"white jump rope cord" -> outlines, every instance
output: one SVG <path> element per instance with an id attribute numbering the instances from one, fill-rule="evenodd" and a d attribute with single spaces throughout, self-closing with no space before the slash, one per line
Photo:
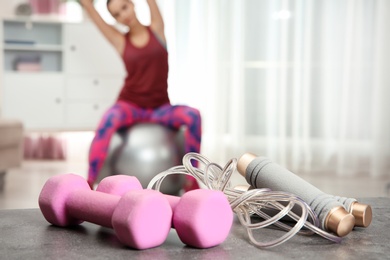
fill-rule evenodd
<path id="1" fill-rule="evenodd" d="M 310 207 L 302 200 L 293 194 L 279 191 L 272 191 L 269 189 L 254 189 L 246 191 L 239 191 L 230 187 L 230 178 L 236 169 L 237 159 L 231 159 L 223 168 L 217 164 L 211 162 L 205 157 L 196 153 L 188 153 L 183 158 L 183 165 L 173 167 L 156 175 L 150 182 L 147 188 L 150 189 L 160 190 L 160 186 L 166 176 L 176 174 L 183 174 L 192 176 L 209 189 L 222 191 L 227 197 L 233 211 L 237 216 L 241 224 L 246 228 L 250 241 L 256 246 L 260 248 L 274 247 L 287 241 L 296 234 L 311 235 L 315 233 L 327 239 L 337 243 L 341 241 L 340 237 L 331 234 L 319 228 L 320 224 L 316 215 Z M 257 241 L 252 231 L 274 225 L 288 232 L 276 239 L 265 242 Z M 295 221 L 295 225 L 291 226 L 279 221 L 287 215 Z M 301 217 L 290 210 L 297 204 L 302 210 Z M 271 209 L 279 211 L 276 215 L 270 216 L 262 210 Z M 195 160 L 204 165 L 203 169 L 193 167 L 191 162 Z M 252 215 L 258 215 L 260 219 L 258 217 L 254 223 Z M 279 202 L 289 203 L 285 206 Z M 301 230 L 303 226 L 308 230 Z M 310 216 L 310 222 L 307 220 Z"/>

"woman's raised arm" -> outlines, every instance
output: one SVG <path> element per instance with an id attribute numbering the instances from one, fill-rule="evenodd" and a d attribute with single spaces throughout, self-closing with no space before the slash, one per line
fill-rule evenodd
<path id="1" fill-rule="evenodd" d="M 148 5 L 149 5 L 151 17 L 151 28 L 154 32 L 158 34 L 158 35 L 162 40 L 166 41 L 164 31 L 164 22 L 158 6 L 155 0 L 147 0 Z"/>
<path id="2" fill-rule="evenodd" d="M 124 47 L 124 35 L 112 26 L 106 23 L 100 15 L 95 8 L 93 4 L 93 0 L 80 0 L 80 2 L 83 7 L 88 14 L 91 19 L 95 24 L 108 41 L 112 44 L 119 54 L 122 54 Z"/>

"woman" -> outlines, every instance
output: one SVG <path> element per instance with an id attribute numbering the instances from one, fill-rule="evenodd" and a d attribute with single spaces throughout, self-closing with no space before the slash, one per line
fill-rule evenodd
<path id="1" fill-rule="evenodd" d="M 106 111 L 100 122 L 91 145 L 89 159 L 88 182 L 92 188 L 107 155 L 108 148 L 111 137 L 118 129 L 130 126 L 138 122 L 150 122 L 162 124 L 168 127 L 177 129 L 184 125 L 186 126 L 185 141 L 185 152 L 199 152 L 201 139 L 201 118 L 198 110 L 187 106 L 172 106 L 169 99 L 167 82 L 168 74 L 168 56 L 164 31 L 164 23 L 160 12 L 155 0 L 147 0 L 150 9 L 151 19 L 151 26 L 145 26 L 140 23 L 136 16 L 133 2 L 129 0 L 107 0 L 107 8 L 116 21 L 128 27 L 130 32 L 124 34 L 105 22 L 94 7 L 92 0 L 80 0 L 82 5 L 90 17 L 105 37 L 113 46 L 122 58 L 127 71 L 127 75 L 117 100 L 113 106 Z M 194 178 L 189 178 L 184 190 L 199 188 Z"/>

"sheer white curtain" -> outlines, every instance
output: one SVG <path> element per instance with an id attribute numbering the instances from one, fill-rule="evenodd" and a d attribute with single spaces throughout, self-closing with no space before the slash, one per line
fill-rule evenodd
<path id="1" fill-rule="evenodd" d="M 244 1 L 228 0 L 160 1 L 164 11 L 170 56 L 170 95 L 173 103 L 185 103 L 199 108 L 204 116 L 202 153 L 221 163 L 248 151 L 266 156 L 294 171 L 315 173 L 329 171 L 347 175 L 364 173 L 376 176 L 390 174 L 390 64 L 390 32 L 388 28 L 390 21 L 390 0 L 248 0 Z"/>

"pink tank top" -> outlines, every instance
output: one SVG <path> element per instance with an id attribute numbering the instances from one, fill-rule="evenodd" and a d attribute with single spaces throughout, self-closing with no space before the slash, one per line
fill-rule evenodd
<path id="1" fill-rule="evenodd" d="M 122 88 L 118 97 L 118 100 L 132 103 L 144 108 L 155 108 L 170 102 L 168 95 L 168 86 L 167 82 L 168 76 L 168 54 L 166 49 L 151 30 L 148 26 L 147 28 L 149 35 L 149 42 L 143 47 L 136 47 L 131 42 L 127 33 L 125 36 L 125 48 L 122 57 L 127 71 L 127 75 Z"/>

